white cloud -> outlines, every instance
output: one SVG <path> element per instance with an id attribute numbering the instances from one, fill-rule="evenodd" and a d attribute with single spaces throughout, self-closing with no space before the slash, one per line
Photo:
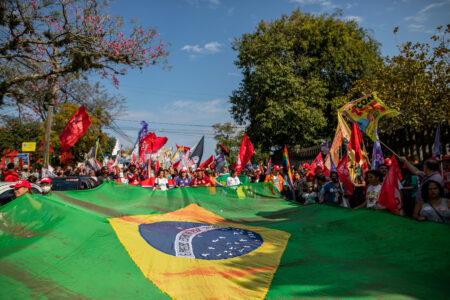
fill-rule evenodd
<path id="1" fill-rule="evenodd" d="M 332 1 L 326 0 L 290 0 L 290 2 L 305 5 L 320 5 L 325 8 L 327 9 L 331 9 L 339 7 L 331 2 Z"/>
<path id="2" fill-rule="evenodd" d="M 362 21 L 365 20 L 361 17 L 357 16 L 346 16 L 344 19 L 348 21 L 354 21 L 358 23 L 364 22 Z"/>
<path id="3" fill-rule="evenodd" d="M 439 2 L 430 4 L 425 7 L 418 12 L 417 13 L 415 16 L 409 16 L 404 18 L 405 21 L 411 21 L 420 22 L 418 23 L 424 22 L 429 18 L 429 14 L 428 12 L 433 9 L 437 8 L 450 4 L 450 1 L 445 1 L 443 2 Z"/>
<path id="4" fill-rule="evenodd" d="M 200 7 L 201 5 L 201 4 L 205 3 L 207 4 L 209 8 L 213 8 L 213 9 L 218 7 L 221 3 L 221 1 L 219 0 L 186 0 L 186 2 L 197 7 Z"/>
<path id="5" fill-rule="evenodd" d="M 215 41 L 204 44 L 204 46 L 199 46 L 198 44 L 192 45 L 186 45 L 181 48 L 182 51 L 185 51 L 189 53 L 200 54 L 213 54 L 219 52 L 221 48 L 223 45 L 218 42 Z"/>
<path id="6" fill-rule="evenodd" d="M 420 24 L 409 24 L 408 26 L 409 30 L 413 32 L 418 32 L 431 33 L 434 31 L 430 30 L 427 30 L 424 25 Z"/>
<path id="7" fill-rule="evenodd" d="M 229 113 L 228 115 L 229 104 L 227 101 L 218 98 L 207 101 L 197 101 L 180 99 L 166 103 L 161 103 L 161 109 L 152 112 L 145 110 L 127 111 L 125 119 L 129 119 L 138 121 L 145 120 L 148 122 L 162 122 L 206 124 L 211 124 L 220 122 L 224 119 L 228 119 Z"/>

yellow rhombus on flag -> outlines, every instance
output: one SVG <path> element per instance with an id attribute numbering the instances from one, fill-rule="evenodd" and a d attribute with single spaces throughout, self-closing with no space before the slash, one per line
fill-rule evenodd
<path id="1" fill-rule="evenodd" d="M 241 225 L 227 220 L 195 204 L 170 213 L 159 215 L 142 215 L 113 218 L 109 220 L 119 239 L 133 260 L 145 276 L 163 291 L 173 298 L 186 299 L 260 299 L 264 298 L 270 286 L 271 281 L 286 247 L 290 234 L 282 231 L 266 228 Z"/>

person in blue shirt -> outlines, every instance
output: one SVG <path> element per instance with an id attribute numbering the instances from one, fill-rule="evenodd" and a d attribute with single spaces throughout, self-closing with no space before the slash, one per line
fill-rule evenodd
<path id="1" fill-rule="evenodd" d="M 187 178 L 187 168 L 183 168 L 181 171 L 180 176 L 177 177 L 175 183 L 176 187 L 186 187 L 190 186 L 191 180 L 188 176 Z"/>
<path id="2" fill-rule="evenodd" d="M 325 203 L 334 205 L 339 206 L 343 205 L 343 198 L 346 192 L 344 186 L 340 183 L 339 178 L 337 172 L 331 172 L 330 175 L 330 179 L 331 181 L 324 185 L 323 188 L 323 192 L 319 203 Z"/>

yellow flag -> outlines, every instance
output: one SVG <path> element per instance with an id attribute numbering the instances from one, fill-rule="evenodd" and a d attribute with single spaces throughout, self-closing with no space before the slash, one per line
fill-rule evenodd
<path id="1" fill-rule="evenodd" d="M 246 226 L 229 221 L 195 204 L 167 214 L 128 216 L 109 219 L 111 225 L 130 256 L 145 276 L 163 291 L 175 299 L 263 299 L 268 291 L 272 279 L 288 241 L 290 234 L 282 231 L 261 227 Z"/>
<path id="2" fill-rule="evenodd" d="M 23 142 L 22 145 L 22 152 L 32 152 L 36 151 L 36 142 Z"/>
<path id="3" fill-rule="evenodd" d="M 381 117 L 388 116 L 395 116 L 399 114 L 398 110 L 389 109 L 377 95 L 377 92 L 373 92 L 373 93 L 353 101 L 345 105 L 340 109 L 340 113 L 345 115 L 360 128 L 361 131 L 365 133 L 374 141 L 378 141 L 377 131 L 378 123 Z"/>

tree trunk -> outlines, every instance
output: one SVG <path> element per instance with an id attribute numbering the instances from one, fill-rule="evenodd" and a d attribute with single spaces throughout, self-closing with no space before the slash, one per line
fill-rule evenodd
<path id="1" fill-rule="evenodd" d="M 50 141 L 51 127 L 53 119 L 53 115 L 54 107 L 53 103 L 52 103 L 48 105 L 48 107 L 46 125 L 44 141 L 43 167 L 48 169 L 49 161 L 49 153 Z"/>

